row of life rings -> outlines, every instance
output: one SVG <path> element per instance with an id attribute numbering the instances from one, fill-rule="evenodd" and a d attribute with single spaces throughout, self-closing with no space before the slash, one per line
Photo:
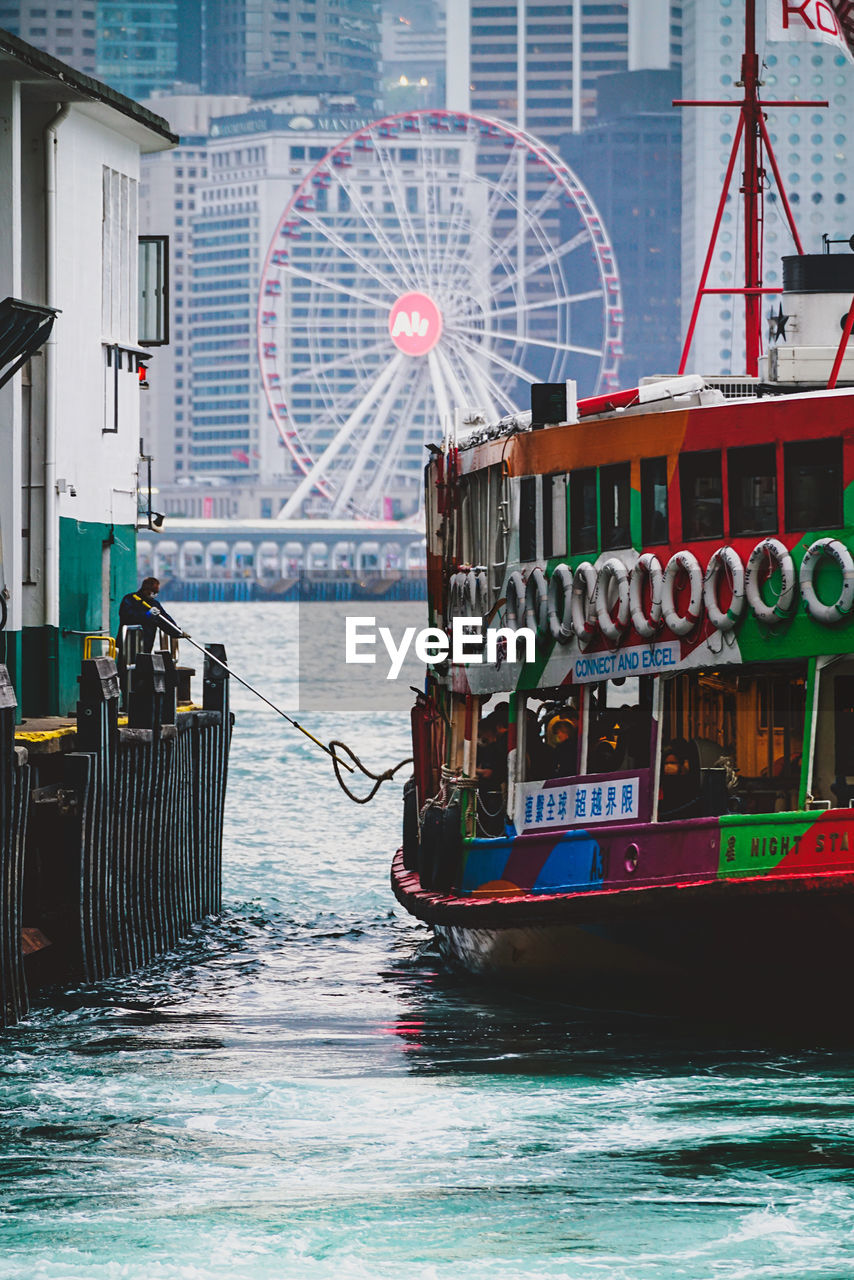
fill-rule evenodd
<path id="1" fill-rule="evenodd" d="M 695 630 L 704 612 L 717 631 L 729 632 L 737 625 L 747 604 L 758 622 L 772 627 L 791 615 L 799 588 L 808 616 L 828 626 L 848 616 L 854 608 L 854 556 L 840 540 L 828 537 L 817 540 L 806 550 L 798 575 L 790 551 L 777 538 L 767 537 L 755 546 L 745 564 L 732 546 L 720 546 L 711 557 L 704 572 L 695 556 L 685 549 L 674 552 L 664 568 L 655 553 L 643 553 L 630 571 L 618 557 L 610 557 L 597 569 L 588 560 L 581 563 L 573 573 L 566 564 L 558 564 L 548 580 L 542 568 L 533 568 L 526 581 L 520 571 L 512 573 L 507 585 L 505 625 L 513 630 L 523 625 L 564 645 L 575 636 L 583 649 L 589 645 L 598 630 L 611 644 L 618 644 L 630 625 L 641 638 L 652 641 L 663 625 L 673 636 L 686 637 Z M 827 604 L 819 599 L 814 586 L 815 569 L 824 556 L 835 562 L 843 578 L 837 600 Z M 773 572 L 779 572 L 779 592 L 774 603 L 765 602 L 760 587 Z M 679 612 L 676 587 L 680 576 L 687 578 L 689 590 L 687 602 Z M 725 610 L 720 603 L 720 585 L 725 576 L 731 584 L 731 600 Z"/>
<path id="2" fill-rule="evenodd" d="M 449 584 L 449 595 L 447 617 L 448 624 L 456 617 L 475 618 L 483 618 L 488 611 L 488 576 L 485 570 L 479 569 L 459 570 L 452 575 Z"/>

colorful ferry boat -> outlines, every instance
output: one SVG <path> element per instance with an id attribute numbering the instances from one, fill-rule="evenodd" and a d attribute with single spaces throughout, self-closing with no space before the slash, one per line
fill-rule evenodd
<path id="1" fill-rule="evenodd" d="M 438 450 L 425 470 L 430 624 L 443 631 L 463 616 L 506 630 L 489 655 L 432 665 L 412 712 L 414 776 L 405 789 L 403 846 L 392 862 L 392 889 L 407 910 L 432 926 L 441 953 L 473 972 L 559 982 L 567 998 L 648 1005 L 749 991 L 760 1004 L 772 989 L 783 1002 L 836 1000 L 849 967 L 854 908 L 854 369 L 845 348 L 854 315 L 854 253 L 784 258 L 783 313 L 796 317 L 789 336 L 758 361 L 758 334 L 751 333 L 755 367 L 741 385 L 684 375 L 540 412 L 554 388 L 534 389 L 531 411 Z M 760 277 L 744 287 L 748 325 L 759 326 Z M 535 635 L 533 650 L 514 645 L 513 632 L 523 626 Z"/>

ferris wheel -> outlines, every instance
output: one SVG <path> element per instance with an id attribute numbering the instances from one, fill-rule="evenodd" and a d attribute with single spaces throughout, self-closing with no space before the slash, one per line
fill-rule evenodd
<path id="1" fill-rule="evenodd" d="M 502 122 L 471 114 L 432 110 L 387 117 L 359 130 L 334 146 L 299 184 L 278 222 L 262 270 L 258 309 L 258 350 L 265 395 L 281 438 L 301 476 L 281 515 L 296 515 L 308 498 L 329 514 L 379 515 L 415 509 L 420 501 L 425 444 L 437 441 L 454 413 L 496 421 L 525 407 L 530 383 L 575 378 L 583 395 L 615 387 L 622 323 L 619 277 L 607 232 L 585 188 L 560 158 L 535 137 Z"/>

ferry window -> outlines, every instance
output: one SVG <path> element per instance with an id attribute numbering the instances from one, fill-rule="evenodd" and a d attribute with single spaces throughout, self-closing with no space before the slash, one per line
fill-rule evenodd
<path id="1" fill-rule="evenodd" d="M 776 449 L 773 444 L 730 449 L 727 453 L 730 530 L 732 534 L 748 534 L 769 533 L 777 529 Z"/>
<path id="2" fill-rule="evenodd" d="M 835 724 L 835 774 L 837 778 L 847 778 L 854 775 L 854 676 L 836 676 L 834 684 Z"/>
<path id="3" fill-rule="evenodd" d="M 601 468 L 599 473 L 600 481 L 601 544 L 604 550 L 631 547 L 630 516 L 630 464 L 627 462 Z"/>
<path id="4" fill-rule="evenodd" d="M 727 812 L 766 813 L 793 809 L 798 801 L 805 709 L 806 661 L 686 673 L 664 681 L 659 816 L 663 821 L 683 817 L 714 816 Z"/>
<path id="5" fill-rule="evenodd" d="M 571 553 L 595 552 L 597 548 L 596 531 L 597 525 L 596 470 L 591 468 L 573 472 L 570 478 L 570 509 Z"/>
<path id="6" fill-rule="evenodd" d="M 545 475 L 541 477 L 542 489 L 542 553 L 544 558 L 549 558 L 552 554 L 552 532 L 553 510 L 551 477 Z"/>
<path id="7" fill-rule="evenodd" d="M 653 677 L 629 677 L 603 682 L 591 690 L 588 703 L 589 723 L 586 772 L 590 774 L 609 773 L 649 767 L 653 684 Z"/>
<path id="8" fill-rule="evenodd" d="M 654 545 L 668 542 L 669 536 L 667 483 L 667 457 L 642 459 L 640 464 L 641 476 L 641 507 L 642 541 L 643 545 Z"/>
<path id="9" fill-rule="evenodd" d="M 578 691 L 543 690 L 535 697 L 526 698 L 524 702 L 524 722 L 525 778 L 529 780 L 574 776 L 578 773 L 579 720 Z"/>
<path id="10" fill-rule="evenodd" d="M 837 527 L 842 524 L 842 443 L 839 438 L 786 444 L 784 448 L 786 527 L 792 530 L 808 530 Z"/>
<path id="11" fill-rule="evenodd" d="M 683 537 L 687 541 L 704 538 L 722 537 L 723 528 L 721 455 L 719 451 L 705 451 L 685 454 L 679 458 Z"/>
<path id="12" fill-rule="evenodd" d="M 542 554 L 545 559 L 566 555 L 567 549 L 566 514 L 566 491 L 567 479 L 566 475 L 543 475 L 542 480 Z"/>
<path id="13" fill-rule="evenodd" d="M 519 534 L 520 546 L 519 555 L 521 561 L 531 561 L 537 559 L 536 536 L 536 477 L 522 477 L 520 484 L 520 501 Z"/>

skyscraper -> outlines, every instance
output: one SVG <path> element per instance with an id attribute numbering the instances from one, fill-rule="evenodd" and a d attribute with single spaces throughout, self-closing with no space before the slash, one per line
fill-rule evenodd
<path id="1" fill-rule="evenodd" d="M 681 38 L 680 5 L 662 0 L 548 0 L 534 4 L 526 0 L 492 0 L 487 5 L 474 0 L 455 0 L 448 8 L 448 106 L 475 110 L 514 123 L 554 146 L 567 129 L 577 132 L 596 118 L 596 84 L 601 75 L 644 67 L 663 69 L 678 61 Z"/>
<path id="2" fill-rule="evenodd" d="M 380 6 L 377 0 L 315 0 L 299 8 L 265 0 L 205 0 L 205 86 L 211 93 L 244 93 L 269 96 L 300 92 L 329 94 L 338 93 L 352 96 L 362 109 L 372 110 L 379 98 Z"/>
<path id="3" fill-rule="evenodd" d="M 854 66 L 830 45 L 799 42 L 773 44 L 765 40 L 761 20 L 757 30 L 761 89 L 770 136 L 805 252 L 821 252 L 823 234 L 846 241 L 854 228 L 854 176 L 848 146 L 854 103 Z M 683 323 L 690 313 L 707 249 L 738 116 L 739 82 L 744 38 L 744 0 L 709 5 L 697 0 L 684 0 L 683 95 L 688 99 L 733 99 L 733 106 L 692 108 L 683 110 Z M 703 300 L 687 370 L 705 373 L 743 373 L 745 364 L 744 301 L 738 295 L 712 295 Z M 730 188 L 708 280 L 709 286 L 744 283 L 743 220 L 739 203 L 739 163 Z M 769 171 L 764 204 L 764 286 L 782 285 L 781 256 L 795 252 L 775 185 Z M 829 108 L 774 108 L 773 99 L 829 99 Z M 766 297 L 762 307 L 766 316 L 780 304 L 777 299 Z"/>
<path id="4" fill-rule="evenodd" d="M 202 0 L 148 0 L 145 6 L 130 7 L 121 0 L 6 0 L 0 4 L 0 25 L 81 71 L 95 75 L 131 98 L 142 99 L 157 91 L 173 89 L 176 81 L 199 85 L 201 77 L 201 46 Z"/>
<path id="5" fill-rule="evenodd" d="M 568 133 L 561 142 L 562 154 L 590 192 L 612 239 L 621 276 L 624 320 L 620 381 L 622 386 L 635 386 L 644 375 L 676 372 L 681 349 L 681 261 L 681 162 L 680 113 L 671 103 L 680 93 L 679 70 L 638 70 L 601 77 L 598 88 L 597 120 L 579 134 Z"/>
<path id="6" fill-rule="evenodd" d="M 0 26 L 48 53 L 68 63 L 78 70 L 92 75 L 96 74 L 96 0 L 35 0 L 34 4 L 27 0 L 5 0 L 0 6 Z"/>

